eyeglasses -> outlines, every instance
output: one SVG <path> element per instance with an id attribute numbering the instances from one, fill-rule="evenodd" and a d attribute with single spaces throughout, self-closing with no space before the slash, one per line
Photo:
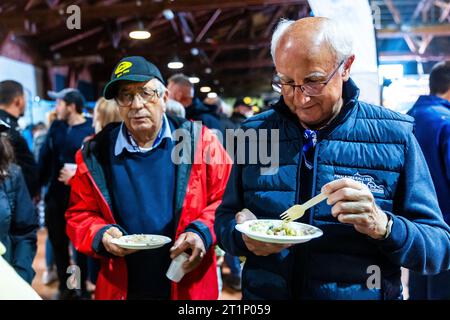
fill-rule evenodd
<path id="1" fill-rule="evenodd" d="M 303 94 L 307 96 L 317 96 L 321 95 L 323 88 L 329 83 L 340 67 L 341 67 L 345 60 L 342 60 L 334 71 L 329 75 L 325 81 L 320 82 L 308 83 L 301 85 L 292 84 L 283 82 L 279 76 L 275 75 L 272 81 L 272 87 L 276 92 L 281 93 L 283 86 L 288 86 L 292 88 L 291 94 L 294 95 L 296 88 L 300 88 Z"/>
<path id="2" fill-rule="evenodd" d="M 119 92 L 118 96 L 115 99 L 117 103 L 120 107 L 130 107 L 132 104 L 135 98 L 135 96 L 138 96 L 142 100 L 144 104 L 149 103 L 155 104 L 160 97 L 160 95 L 157 90 L 143 87 L 140 88 L 138 88 L 137 92 L 133 94 L 134 93 L 124 92 Z"/>

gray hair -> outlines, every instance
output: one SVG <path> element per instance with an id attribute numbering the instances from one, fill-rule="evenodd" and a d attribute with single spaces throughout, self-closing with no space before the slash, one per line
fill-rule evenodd
<path id="1" fill-rule="evenodd" d="M 178 85 L 185 86 L 187 86 L 193 88 L 193 84 L 192 84 L 187 76 L 181 73 L 179 73 L 171 76 L 168 80 L 168 82 L 172 82 Z"/>
<path id="2" fill-rule="evenodd" d="M 184 106 L 180 103 L 174 100 L 170 99 L 169 98 L 166 104 L 166 113 L 170 115 L 176 116 L 181 118 L 185 118 L 185 110 Z"/>
<path id="3" fill-rule="evenodd" d="M 339 63 L 353 55 L 353 44 L 352 38 L 348 31 L 344 30 L 342 25 L 335 20 L 329 19 L 328 18 L 323 20 L 323 22 L 320 26 L 323 39 L 329 45 L 336 55 L 338 64 Z M 272 36 L 271 45 L 271 55 L 275 63 L 275 51 L 280 39 L 284 35 L 287 30 L 295 21 L 285 19 L 281 19 L 276 28 Z"/>
<path id="4" fill-rule="evenodd" d="M 162 98 L 164 95 L 164 93 L 167 89 L 163 83 L 158 79 L 155 78 L 157 85 L 156 84 L 156 89 L 158 93 L 158 95 Z"/>

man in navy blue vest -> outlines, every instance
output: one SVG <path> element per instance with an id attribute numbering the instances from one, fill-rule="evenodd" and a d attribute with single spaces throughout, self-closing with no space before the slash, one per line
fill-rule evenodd
<path id="1" fill-rule="evenodd" d="M 439 205 L 446 223 L 450 225 L 450 201 L 449 197 L 450 193 L 450 60 L 436 64 L 431 71 L 429 81 L 430 95 L 426 95 L 420 96 L 418 100 L 408 114 L 414 117 L 416 122 L 415 130 L 415 134 L 423 151 L 429 167 L 439 201 Z M 410 273 L 409 286 L 410 299 L 450 299 L 450 270 L 437 275 L 431 276 L 425 276 L 412 272 Z"/>
<path id="2" fill-rule="evenodd" d="M 277 72 L 271 85 L 283 95 L 272 109 L 245 121 L 242 128 L 247 131 L 253 130 L 257 136 L 257 146 L 264 142 L 263 130 L 278 130 L 279 134 L 279 166 L 269 174 L 260 174 L 264 163 L 235 163 L 221 206 L 216 211 L 215 229 L 219 245 L 227 252 L 246 257 L 243 273 L 242 290 L 244 299 L 402 299 L 401 267 L 432 275 L 450 268 L 450 230 L 442 218 L 432 181 L 424 158 L 413 132 L 413 119 L 381 107 L 358 101 L 359 90 L 350 78 L 350 69 L 355 58 L 348 35 L 337 23 L 327 18 L 310 17 L 295 21 L 282 20 L 273 34 L 271 50 Z M 327 195 L 327 199 L 310 209 L 299 221 L 317 226 L 324 232 L 322 237 L 296 246 L 266 243 L 254 240 L 234 230 L 236 225 L 250 219 L 265 218 L 275 219 L 292 205 L 304 202 L 321 192 Z M 247 150 L 248 144 L 236 148 Z"/>

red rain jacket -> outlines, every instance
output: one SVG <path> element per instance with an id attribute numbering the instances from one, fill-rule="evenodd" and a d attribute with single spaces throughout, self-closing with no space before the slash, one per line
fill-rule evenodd
<path id="1" fill-rule="evenodd" d="M 215 211 L 221 201 L 231 169 L 231 159 L 215 135 L 208 129 L 192 122 L 181 119 L 168 117 L 176 128 L 181 128 L 190 133 L 190 144 L 195 153 L 195 161 L 191 164 L 182 163 L 176 165 L 176 180 L 175 213 L 178 218 L 175 240 L 191 222 L 200 221 L 209 228 L 213 242 L 199 266 L 191 272 L 185 275 L 179 283 L 172 282 L 171 293 L 171 299 L 178 300 L 192 299 L 211 300 L 218 298 L 218 289 L 216 263 L 214 248 L 216 240 L 214 228 Z M 66 213 L 68 235 L 76 249 L 80 252 L 100 259 L 101 267 L 96 284 L 95 299 L 127 299 L 127 267 L 125 259 L 120 257 L 109 257 L 96 253 L 92 247 L 95 235 L 102 228 L 110 224 L 116 224 L 111 208 L 111 203 L 102 166 L 107 153 L 108 133 L 118 125 L 112 123 L 83 147 L 76 155 L 76 161 L 78 166 L 76 174 L 71 181 L 71 194 L 68 209 Z"/>

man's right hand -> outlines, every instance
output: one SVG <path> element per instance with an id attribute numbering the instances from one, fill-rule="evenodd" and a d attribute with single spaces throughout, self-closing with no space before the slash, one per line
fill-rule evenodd
<path id="1" fill-rule="evenodd" d="M 250 238 L 246 235 L 242 233 L 242 237 L 248 249 L 253 253 L 258 256 L 269 256 L 267 255 L 278 253 L 285 249 L 290 247 L 292 244 L 276 244 L 258 241 Z M 244 209 L 237 213 L 235 217 L 237 223 L 240 224 L 248 220 L 253 220 L 258 218 L 248 209 Z"/>
<path id="2" fill-rule="evenodd" d="M 112 227 L 108 229 L 107 229 L 103 235 L 102 241 L 104 248 L 105 246 L 106 251 L 116 256 L 123 257 L 129 254 L 136 252 L 137 250 L 128 249 L 122 248 L 115 244 L 110 241 L 115 238 L 119 238 L 124 234 L 116 227 Z"/>

